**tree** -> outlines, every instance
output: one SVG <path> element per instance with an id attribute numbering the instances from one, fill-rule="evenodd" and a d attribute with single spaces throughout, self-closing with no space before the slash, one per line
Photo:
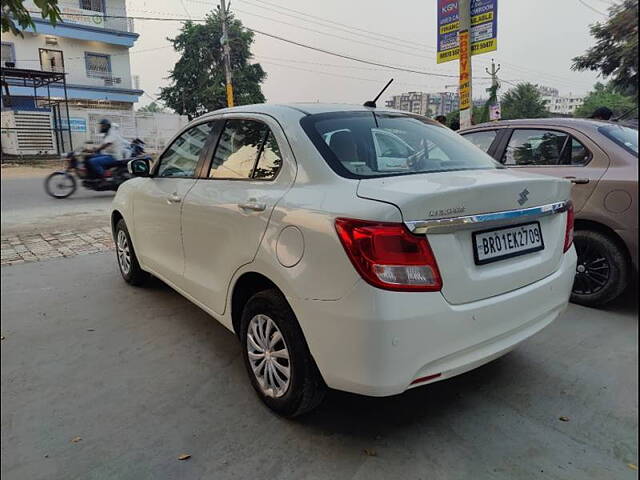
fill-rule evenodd
<path id="1" fill-rule="evenodd" d="M 181 55 L 170 74 L 171 85 L 161 89 L 160 97 L 166 105 L 180 114 L 186 115 L 191 119 L 207 112 L 226 107 L 226 99 L 224 65 L 220 40 L 222 35 L 220 11 L 219 7 L 207 16 L 205 23 L 197 25 L 189 21 L 184 23 L 177 37 L 169 40 Z M 253 33 L 244 28 L 241 22 L 228 14 L 228 32 L 231 54 L 231 66 L 233 74 L 234 100 L 237 105 L 265 102 L 260 85 L 267 76 L 259 63 L 249 64 L 252 57 L 250 48 L 254 38 Z"/>
<path id="2" fill-rule="evenodd" d="M 1 0 L 1 28 L 3 33 L 10 32 L 16 35 L 23 36 L 21 31 L 29 27 L 36 28 L 29 11 L 25 6 L 22 0 Z M 61 19 L 60 12 L 58 5 L 58 0 L 34 0 L 35 5 L 40 10 L 42 19 L 48 18 L 50 23 L 54 25 Z M 16 20 L 20 28 L 16 27 Z"/>
<path id="3" fill-rule="evenodd" d="M 501 115 L 502 119 L 537 118 L 543 118 L 549 116 L 537 86 L 530 83 L 520 83 L 509 90 L 502 96 L 501 103 Z"/>
<path id="4" fill-rule="evenodd" d="M 450 128 L 455 127 L 459 128 L 460 110 L 455 110 L 446 115 L 446 123 Z M 483 122 L 483 107 L 475 106 L 474 104 L 472 114 L 472 124 L 477 124 Z"/>
<path id="5" fill-rule="evenodd" d="M 609 9 L 609 18 L 603 23 L 597 22 L 590 27 L 591 35 L 596 39 L 596 45 L 587 50 L 585 54 L 574 58 L 572 68 L 574 70 L 587 70 L 598 71 L 602 77 L 611 77 L 611 83 L 614 89 L 621 93 L 638 97 L 638 24 L 639 0 L 624 0 Z"/>
<path id="6" fill-rule="evenodd" d="M 156 102 L 151 102 L 151 103 L 138 109 L 139 112 L 163 113 L 167 113 L 167 110 L 161 106 L 161 105 Z"/>
<path id="7" fill-rule="evenodd" d="M 584 103 L 575 112 L 575 117 L 589 117 L 598 107 L 607 107 L 613 111 L 614 118 L 632 109 L 636 104 L 635 100 L 631 97 L 617 93 L 615 88 L 610 81 L 607 85 L 598 82 L 594 86 L 594 90 L 588 93 L 584 100 Z"/>

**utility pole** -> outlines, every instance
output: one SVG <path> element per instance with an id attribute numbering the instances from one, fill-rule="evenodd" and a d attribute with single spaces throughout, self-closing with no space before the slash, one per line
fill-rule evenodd
<path id="1" fill-rule="evenodd" d="M 497 74 L 499 71 L 501 66 L 498 63 L 497 68 L 493 58 L 491 61 L 491 71 L 487 68 L 485 68 L 486 73 L 490 75 L 492 79 L 492 87 L 500 86 L 499 85 Z"/>
<path id="2" fill-rule="evenodd" d="M 493 58 L 491 61 L 491 70 L 485 68 L 486 73 L 490 75 L 492 80 L 491 87 L 487 90 L 490 94 L 489 103 L 489 114 L 490 120 L 496 121 L 500 119 L 500 111 L 497 93 L 497 91 L 500 85 L 498 79 L 497 74 L 500 70 L 500 64 L 496 65 Z"/>
<path id="3" fill-rule="evenodd" d="M 234 106 L 231 65 L 229 41 L 227 27 L 227 20 L 228 12 L 225 0 L 220 0 L 220 5 L 222 25 L 222 32 L 221 43 L 223 47 L 224 65 L 225 70 L 226 88 L 227 104 L 229 108 Z"/>
<path id="4" fill-rule="evenodd" d="M 471 0 L 458 0 L 459 22 L 459 29 L 458 33 L 459 49 L 459 67 L 460 76 L 459 80 L 460 124 L 460 129 L 469 128 L 472 124 L 472 77 L 471 54 L 471 41 L 470 37 L 471 23 Z"/>

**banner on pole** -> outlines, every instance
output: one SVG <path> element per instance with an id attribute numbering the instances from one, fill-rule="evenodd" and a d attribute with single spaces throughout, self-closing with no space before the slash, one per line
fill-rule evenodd
<path id="1" fill-rule="evenodd" d="M 471 54 L 476 55 L 497 50 L 497 0 L 471 0 Z M 437 64 L 459 59 L 458 35 L 459 23 L 458 0 L 438 0 Z"/>
<path id="2" fill-rule="evenodd" d="M 489 119 L 492 121 L 496 121 L 501 119 L 501 111 L 500 104 L 493 104 L 489 106 Z"/>
<path id="3" fill-rule="evenodd" d="M 459 108 L 461 111 L 470 108 L 471 101 L 470 96 L 470 67 L 468 59 L 469 39 L 469 32 L 466 30 L 459 32 L 460 73 L 459 84 Z"/>

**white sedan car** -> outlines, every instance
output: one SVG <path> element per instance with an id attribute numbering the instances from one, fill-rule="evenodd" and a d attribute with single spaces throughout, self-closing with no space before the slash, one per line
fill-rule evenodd
<path id="1" fill-rule="evenodd" d="M 140 285 L 150 273 L 164 281 L 238 335 L 250 380 L 263 402 L 282 415 L 294 416 L 318 406 L 327 387 L 366 395 L 385 396 L 455 376 L 497 358 L 553 321 L 567 305 L 577 261 L 572 243 L 573 221 L 569 181 L 505 169 L 469 142 L 432 120 L 398 111 L 341 105 L 252 105 L 213 112 L 191 122 L 172 141 L 151 168 L 141 159 L 128 164 L 135 178 L 122 184 L 113 203 L 112 222 L 120 270 L 127 283 Z M 393 162 L 381 159 L 380 140 L 385 133 L 407 147 L 393 152 Z"/>

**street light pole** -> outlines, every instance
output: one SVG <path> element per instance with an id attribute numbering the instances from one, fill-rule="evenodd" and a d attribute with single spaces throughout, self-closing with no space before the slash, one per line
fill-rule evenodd
<path id="1" fill-rule="evenodd" d="M 224 66 L 225 70 L 226 90 L 227 103 L 228 107 L 234 107 L 234 101 L 232 81 L 230 50 L 227 26 L 227 18 L 228 12 L 225 0 L 220 0 L 221 19 L 222 21 L 222 36 L 221 41 L 223 48 Z"/>
<path id="2" fill-rule="evenodd" d="M 462 129 L 471 127 L 472 123 L 471 119 L 472 115 L 472 77 L 471 54 L 471 41 L 470 37 L 471 23 L 471 15 L 470 8 L 471 0 L 458 0 L 459 22 L 459 30 L 458 34 L 459 46 L 459 67 L 460 76 L 459 80 L 460 124 L 460 128 Z"/>

